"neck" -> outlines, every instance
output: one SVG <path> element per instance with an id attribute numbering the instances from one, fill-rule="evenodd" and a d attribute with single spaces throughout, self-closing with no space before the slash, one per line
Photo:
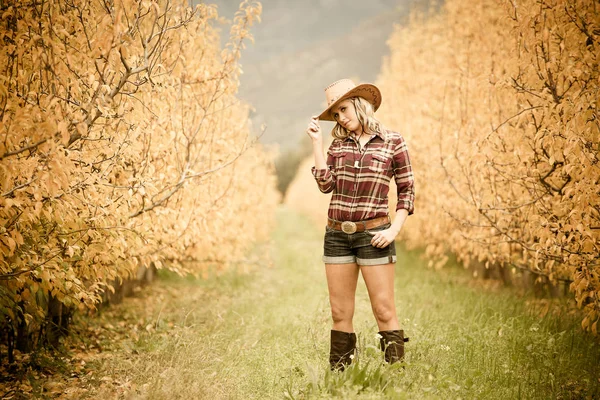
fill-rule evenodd
<path id="1" fill-rule="evenodd" d="M 355 131 L 351 133 L 353 133 L 354 137 L 358 139 L 359 138 L 363 135 L 364 132 L 362 128 L 359 129 Z"/>

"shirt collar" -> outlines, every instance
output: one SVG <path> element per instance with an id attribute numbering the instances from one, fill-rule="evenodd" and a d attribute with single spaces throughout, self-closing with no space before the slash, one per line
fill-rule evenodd
<path id="1" fill-rule="evenodd" d="M 373 134 L 372 133 L 371 138 L 375 137 L 375 136 L 380 138 L 384 141 L 386 140 L 385 133 L 384 134 L 378 133 L 377 132 Z M 345 139 L 345 141 L 350 140 L 352 140 L 352 138 L 353 137 L 349 136 Z"/>

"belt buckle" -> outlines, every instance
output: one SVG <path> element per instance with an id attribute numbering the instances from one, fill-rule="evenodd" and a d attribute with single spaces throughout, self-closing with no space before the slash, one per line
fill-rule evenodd
<path id="1" fill-rule="evenodd" d="M 356 223 L 349 221 L 345 221 L 341 223 L 341 228 L 344 233 L 349 234 L 355 233 L 357 231 L 357 227 Z"/>

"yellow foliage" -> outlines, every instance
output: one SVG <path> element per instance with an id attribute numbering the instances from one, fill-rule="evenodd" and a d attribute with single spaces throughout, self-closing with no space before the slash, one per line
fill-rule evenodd
<path id="1" fill-rule="evenodd" d="M 249 38 L 248 29 L 261 13 L 260 3 L 243 1 L 234 20 L 229 44 L 221 51 L 218 33 L 210 23 L 217 17 L 215 7 L 203 3 L 191 9 L 186 1 L 120 1 L 107 8 L 103 2 L 51 0 L 42 3 L 30 2 L 8 6 L 1 15 L 0 100 L 0 310 L 13 320 L 31 315 L 41 318 L 36 307 L 43 304 L 29 301 L 36 292 L 42 298 L 51 295 L 67 304 L 93 307 L 109 281 L 129 277 L 140 264 L 160 263 L 178 272 L 200 274 L 210 268 L 226 268 L 232 262 L 244 261 L 247 250 L 255 243 L 266 240 L 273 223 L 273 208 L 278 201 L 271 154 L 257 144 L 248 119 L 249 108 L 236 98 L 242 42 Z"/>
<path id="2" fill-rule="evenodd" d="M 415 173 L 417 196 L 414 215 L 409 218 L 402 239 L 412 246 L 426 247 L 429 256 L 440 258 L 450 251 L 467 264 L 476 261 L 525 266 L 554 278 L 572 279 L 575 298 L 586 310 L 587 316 L 583 326 L 595 331 L 600 309 L 600 300 L 594 295 L 600 287 L 600 173 L 599 100 L 600 10 L 593 2 L 582 0 L 567 2 L 525 0 L 518 3 L 489 0 L 474 3 L 463 0 L 447 0 L 439 14 L 424 17 L 414 13 L 408 26 L 397 27 L 389 41 L 391 51 L 378 82 L 385 97 L 379 115 L 383 122 L 400 130 L 408 141 Z"/>
<path id="3" fill-rule="evenodd" d="M 285 205 L 306 215 L 318 226 L 325 226 L 327 219 L 327 212 L 331 194 L 324 194 L 319 191 L 314 178 L 311 172 L 311 168 L 314 164 L 312 156 L 300 163 L 298 170 L 287 191 L 284 201 Z"/>

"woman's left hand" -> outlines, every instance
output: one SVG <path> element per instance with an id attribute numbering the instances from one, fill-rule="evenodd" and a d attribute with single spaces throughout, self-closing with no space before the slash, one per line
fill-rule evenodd
<path id="1" fill-rule="evenodd" d="M 374 235 L 371 241 L 372 246 L 379 248 L 383 248 L 388 246 L 394 241 L 396 237 L 396 233 L 390 228 L 379 231 L 377 231 Z"/>

